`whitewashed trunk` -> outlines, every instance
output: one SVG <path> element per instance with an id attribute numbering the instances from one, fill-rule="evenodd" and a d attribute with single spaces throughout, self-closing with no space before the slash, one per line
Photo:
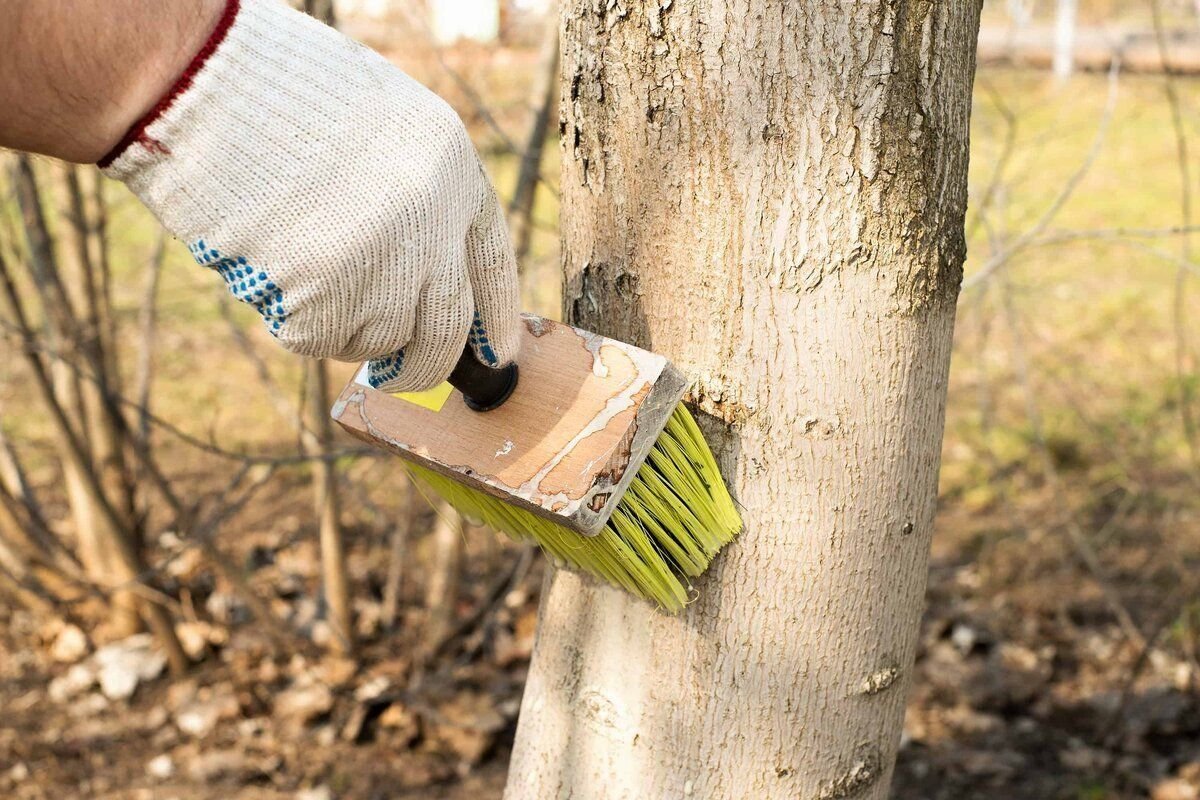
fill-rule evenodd
<path id="1" fill-rule="evenodd" d="M 1076 31 L 1077 0 L 1058 0 L 1057 7 L 1054 39 L 1053 74 L 1059 81 L 1064 81 L 1072 75 L 1074 68 L 1074 51 Z"/>
<path id="2" fill-rule="evenodd" d="M 509 800 L 593 800 L 885 798 L 900 734 L 926 580 L 955 306 L 963 262 L 970 105 L 979 2 L 830 2 L 569 0 L 563 11 L 562 185 L 566 314 L 573 323 L 665 353 L 694 381 L 691 396 L 742 510 L 746 530 L 697 585 L 698 600 L 675 619 L 615 590 L 562 570 L 549 578 L 505 796 Z"/>

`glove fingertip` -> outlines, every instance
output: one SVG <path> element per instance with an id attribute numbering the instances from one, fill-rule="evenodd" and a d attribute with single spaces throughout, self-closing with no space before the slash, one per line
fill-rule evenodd
<path id="1" fill-rule="evenodd" d="M 475 311 L 468 335 L 468 340 L 480 361 L 488 366 L 497 367 L 500 363 L 491 339 L 481 317 L 480 313 Z"/>
<path id="2" fill-rule="evenodd" d="M 476 310 L 469 332 L 468 341 L 481 363 L 494 367 L 501 367 L 515 360 L 520 346 L 520 321 L 512 321 L 506 326 L 502 325 L 498 328 L 485 322 L 483 316 Z"/>
<path id="3" fill-rule="evenodd" d="M 404 359 L 404 350 L 400 349 L 391 355 L 377 359 L 373 359 L 368 362 L 368 381 L 372 388 L 383 391 L 400 377 Z"/>

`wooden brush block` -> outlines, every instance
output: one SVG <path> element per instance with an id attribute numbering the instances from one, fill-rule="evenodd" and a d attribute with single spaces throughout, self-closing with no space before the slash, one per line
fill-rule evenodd
<path id="1" fill-rule="evenodd" d="M 538 317 L 526 316 L 517 388 L 502 408 L 482 413 L 468 410 L 460 393 L 446 386 L 420 397 L 386 394 L 368 386 L 365 366 L 341 394 L 332 411 L 333 419 L 353 435 L 588 536 L 599 533 L 680 401 L 685 388 L 683 377 L 665 358 L 630 345 Z"/>

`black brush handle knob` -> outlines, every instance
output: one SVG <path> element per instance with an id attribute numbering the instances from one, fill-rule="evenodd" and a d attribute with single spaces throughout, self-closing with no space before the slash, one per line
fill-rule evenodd
<path id="1" fill-rule="evenodd" d="M 510 397 L 518 382 L 518 369 L 516 363 L 500 368 L 490 367 L 480 362 L 476 357 L 472 348 L 468 343 L 448 380 L 451 385 L 462 393 L 466 404 L 472 411 L 483 412 L 490 411 L 499 407 Z"/>

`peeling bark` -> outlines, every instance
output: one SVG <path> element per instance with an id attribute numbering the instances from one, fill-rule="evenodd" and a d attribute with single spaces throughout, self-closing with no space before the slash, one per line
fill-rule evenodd
<path id="1" fill-rule="evenodd" d="M 926 580 L 955 306 L 963 262 L 969 118 L 979 2 L 894 1 L 878 3 L 822 2 L 569 0 L 563 11 L 562 182 L 566 314 L 570 322 L 665 354 L 681 368 L 744 517 L 747 529 L 697 584 L 698 599 L 681 618 L 669 618 L 618 591 L 561 570 L 549 579 L 506 792 L 508 800 L 886 798 L 899 737 Z"/>

